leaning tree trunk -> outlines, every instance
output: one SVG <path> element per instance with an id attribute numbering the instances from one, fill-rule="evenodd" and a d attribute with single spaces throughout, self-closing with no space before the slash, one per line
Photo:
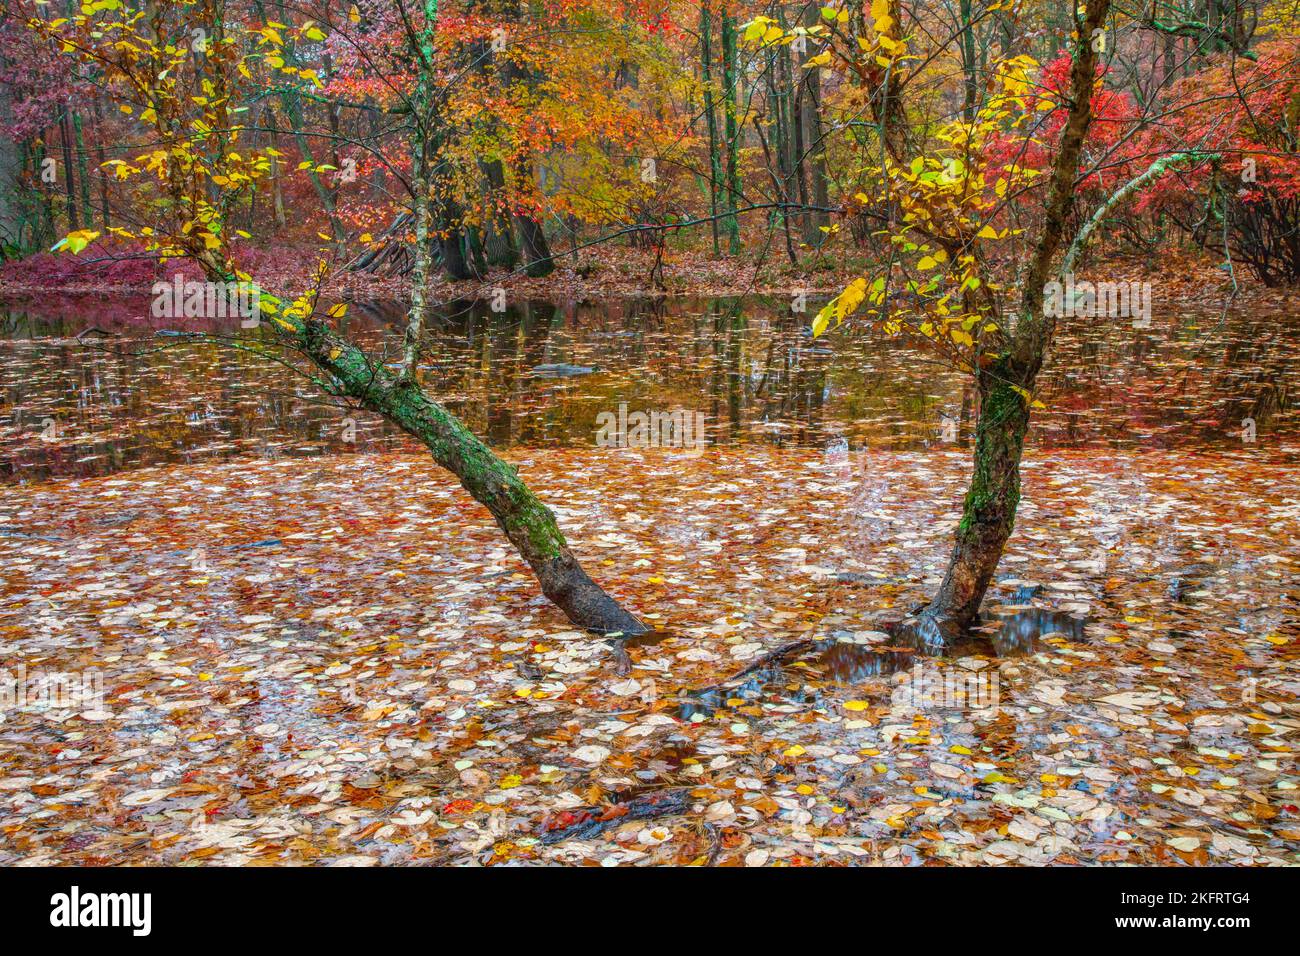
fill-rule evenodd
<path id="1" fill-rule="evenodd" d="M 1043 313 L 1043 298 L 1053 259 L 1061 246 L 1071 208 L 1083 142 L 1090 122 L 1097 58 L 1091 39 L 1106 19 L 1111 0 L 1090 0 L 1083 23 L 1079 24 L 1072 65 L 1070 109 L 1052 169 L 1043 226 L 1023 281 L 1019 313 L 1008 351 L 978 373 L 982 402 L 977 423 L 974 468 L 946 575 L 936 595 L 921 616 L 918 632 L 929 643 L 949 643 L 958 631 L 974 621 L 1013 528 L 1020 492 L 1019 468 L 1030 415 L 1029 400 L 1054 331 L 1055 319 Z"/>
<path id="2" fill-rule="evenodd" d="M 651 629 L 619 604 L 588 576 L 566 543 L 553 514 L 520 478 L 515 467 L 500 459 L 455 416 L 427 396 L 413 380 L 399 377 L 315 318 L 301 319 L 278 310 L 272 317 L 282 339 L 331 376 L 336 389 L 423 442 L 439 465 L 452 472 L 471 495 L 486 507 L 537 577 L 543 592 L 576 626 L 607 635 L 636 635 Z M 241 279 L 206 249 L 192 249 L 189 253 L 212 281 L 235 282 Z"/>
<path id="3" fill-rule="evenodd" d="M 546 597 L 556 604 L 575 625 L 602 633 L 638 634 L 649 628 L 617 603 L 587 575 L 568 546 L 554 516 L 519 477 L 516 469 L 496 456 L 462 422 L 413 384 L 400 384 L 392 374 L 316 319 L 305 322 L 299 337 L 307 355 L 338 382 L 346 394 L 371 411 L 376 412 L 422 442 L 438 464 L 452 472 L 471 495 L 489 509 L 497 523 L 534 572 Z"/>

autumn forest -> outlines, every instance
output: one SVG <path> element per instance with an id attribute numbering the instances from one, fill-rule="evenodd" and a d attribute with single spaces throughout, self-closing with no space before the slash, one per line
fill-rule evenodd
<path id="1" fill-rule="evenodd" d="M 1299 865 L 1300 639 L 1300 4 L 1279 0 L 0 0 L 0 863 L 8 867 L 670 867 L 1267 868 Z M 1113 930 L 1129 913 L 1244 928 L 1268 909 L 1230 896 L 1210 908 L 1132 909 L 1115 891 L 1094 915 Z M 37 914 L 53 926 L 148 926 L 140 912 L 119 924 L 75 888 Z"/>

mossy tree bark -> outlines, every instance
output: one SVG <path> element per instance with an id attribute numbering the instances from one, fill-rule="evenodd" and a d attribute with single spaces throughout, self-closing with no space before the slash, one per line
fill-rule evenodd
<path id="1" fill-rule="evenodd" d="M 554 515 L 522 480 L 514 467 L 498 457 L 454 415 L 424 394 L 414 378 L 403 379 L 340 336 L 319 318 L 299 319 L 282 313 L 275 322 L 282 342 L 302 353 L 331 378 L 326 384 L 331 392 L 354 399 L 363 407 L 384 417 L 427 447 L 438 464 L 454 474 L 466 490 L 486 508 L 532 570 L 546 596 L 577 626 L 603 634 L 636 635 L 651 629 L 623 607 L 589 577 L 569 547 Z M 195 248 L 190 255 L 213 281 L 236 282 L 238 278 L 209 251 Z"/>
<path id="2" fill-rule="evenodd" d="M 1013 527 L 1020 496 L 1020 462 L 1029 420 L 1029 406 L 1005 376 L 1010 370 L 1005 362 L 979 377 L 980 411 L 976 426 L 975 464 L 947 573 L 925 614 L 942 628 L 942 638 L 949 639 L 953 627 L 965 627 L 974 621 Z"/>
<path id="3" fill-rule="evenodd" d="M 554 516 L 520 478 L 515 468 L 499 458 L 456 417 L 425 395 L 415 383 L 403 383 L 359 349 L 332 332 L 323 322 L 313 319 L 303 323 L 298 338 L 305 353 L 336 382 L 340 390 L 367 409 L 381 415 L 426 445 L 437 463 L 453 473 L 476 500 L 484 505 L 533 571 L 546 597 L 558 606 L 575 625 L 601 633 L 638 634 L 649 628 L 615 601 L 587 575 L 568 546 Z"/>

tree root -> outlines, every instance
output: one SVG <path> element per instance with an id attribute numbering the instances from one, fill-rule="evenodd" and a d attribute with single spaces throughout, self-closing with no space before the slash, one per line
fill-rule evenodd
<path id="1" fill-rule="evenodd" d="M 654 792 L 603 808 L 596 808 L 574 812 L 566 811 L 545 822 L 538 840 L 545 845 L 553 845 L 573 838 L 588 839 L 631 820 L 649 819 L 685 813 L 690 807 L 690 788 L 675 788 Z"/>
<path id="2" fill-rule="evenodd" d="M 789 642 L 761 655 L 745 667 L 719 682 L 690 692 L 691 696 L 701 696 L 721 690 L 754 672 L 774 664 L 783 663 L 787 660 L 804 652 L 817 644 L 818 640 L 809 638 Z"/>

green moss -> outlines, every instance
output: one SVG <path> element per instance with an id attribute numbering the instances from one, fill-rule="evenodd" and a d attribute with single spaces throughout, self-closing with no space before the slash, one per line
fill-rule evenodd
<path id="1" fill-rule="evenodd" d="M 974 471 L 958 528 L 959 538 L 968 539 L 976 536 L 980 525 L 993 521 L 1005 525 L 1007 532 L 1013 526 L 1020 495 L 1019 466 L 1027 415 L 1023 397 L 1006 381 L 999 376 L 984 396 L 977 428 Z"/>
<path id="2" fill-rule="evenodd" d="M 519 478 L 516 470 L 497 456 L 455 416 L 425 396 L 416 385 L 399 385 L 385 368 L 376 369 L 358 349 L 329 335 L 324 327 L 312 322 L 302 336 L 314 358 L 334 375 L 349 395 L 359 400 L 366 407 L 381 414 L 421 441 L 429 449 L 438 464 L 452 471 L 470 493 L 490 510 L 497 522 L 530 562 L 545 561 L 562 555 L 568 547 L 553 514 Z"/>

